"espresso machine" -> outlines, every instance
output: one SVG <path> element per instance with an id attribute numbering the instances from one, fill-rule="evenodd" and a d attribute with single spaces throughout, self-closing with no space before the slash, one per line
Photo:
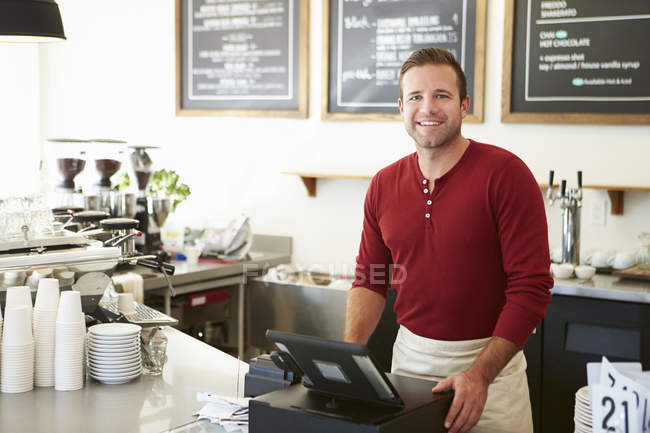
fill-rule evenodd
<path id="1" fill-rule="evenodd" d="M 567 181 L 562 179 L 559 190 L 553 186 L 554 172 L 552 169 L 549 173 L 549 186 L 547 192 L 547 197 L 549 201 L 549 205 L 553 205 L 555 199 L 559 200 L 563 215 L 562 248 L 562 262 L 576 265 L 580 265 L 580 236 L 582 197 L 582 171 L 577 171 L 577 188 L 567 188 Z"/>
<path id="2" fill-rule="evenodd" d="M 155 146 L 129 146 L 134 150 L 130 157 L 133 169 L 137 181 L 139 193 L 136 202 L 136 212 L 135 219 L 139 221 L 139 230 L 143 234 L 135 239 L 135 245 L 138 250 L 145 254 L 156 254 L 164 260 L 167 260 L 168 255 L 162 250 L 161 229 L 172 209 L 172 199 L 166 198 L 152 197 L 147 193 L 147 189 L 151 176 L 153 172 L 152 168 L 153 164 L 147 150 L 152 149 L 159 149 Z"/>

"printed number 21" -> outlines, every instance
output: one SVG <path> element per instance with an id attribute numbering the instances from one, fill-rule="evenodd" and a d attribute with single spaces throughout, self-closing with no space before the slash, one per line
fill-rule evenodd
<path id="1" fill-rule="evenodd" d="M 610 408 L 603 420 L 602 427 L 604 429 L 608 432 L 616 432 L 615 428 L 611 426 L 608 426 L 608 421 L 613 415 L 615 411 L 615 404 L 614 400 L 610 397 L 604 397 L 601 403 L 603 407 L 608 403 L 610 404 Z M 628 404 L 625 400 L 622 404 L 625 412 L 624 416 L 625 422 L 625 433 L 629 433 L 628 416 Z"/>

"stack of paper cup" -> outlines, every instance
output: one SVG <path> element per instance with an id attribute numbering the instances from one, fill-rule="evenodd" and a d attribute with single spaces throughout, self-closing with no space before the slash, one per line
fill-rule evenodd
<path id="1" fill-rule="evenodd" d="M 57 313 L 59 300 L 59 280 L 52 278 L 39 279 L 38 287 L 33 314 L 33 327 L 35 347 L 35 362 L 34 366 L 35 386 L 40 387 L 45 387 L 54 386 L 55 382 L 55 371 L 54 367 L 55 359 L 55 337 Z"/>
<path id="2" fill-rule="evenodd" d="M 83 388 L 84 364 L 84 332 L 85 324 L 82 318 L 81 302 L 80 293 L 76 291 L 65 291 L 60 293 L 56 323 L 55 350 L 55 390 L 76 390 Z"/>
<path id="3" fill-rule="evenodd" d="M 18 393 L 32 390 L 34 383 L 34 343 L 32 333 L 32 327 L 30 315 L 30 310 L 26 305 L 6 307 L 1 353 L 0 390 L 4 393 Z"/>
<path id="4" fill-rule="evenodd" d="M 30 287 L 26 286 L 16 286 L 7 288 L 6 295 L 6 303 L 5 307 L 15 307 L 23 305 L 28 307 L 30 319 L 30 323 L 32 319 L 32 304 L 31 291 Z"/>
<path id="5" fill-rule="evenodd" d="M 0 380 L 1 378 L 1 361 L 2 357 L 1 352 L 2 337 L 3 327 L 3 322 L 2 311 L 0 308 Z"/>

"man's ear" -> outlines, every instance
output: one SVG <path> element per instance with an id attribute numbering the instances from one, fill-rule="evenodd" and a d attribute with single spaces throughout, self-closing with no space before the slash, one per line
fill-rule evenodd
<path id="1" fill-rule="evenodd" d="M 401 98 L 398 98 L 398 106 L 400 114 L 403 114 L 403 106 Z"/>
<path id="2" fill-rule="evenodd" d="M 468 112 L 470 105 L 470 97 L 471 96 L 467 95 L 466 96 L 461 103 L 461 107 L 460 105 L 461 111 L 461 118 L 465 118 Z"/>

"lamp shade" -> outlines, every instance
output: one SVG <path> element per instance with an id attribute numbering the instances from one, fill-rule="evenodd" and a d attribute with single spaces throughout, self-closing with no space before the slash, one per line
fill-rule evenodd
<path id="1" fill-rule="evenodd" d="M 65 39 L 64 31 L 59 8 L 54 0 L 0 0 L 0 42 L 45 42 L 60 39 Z"/>

